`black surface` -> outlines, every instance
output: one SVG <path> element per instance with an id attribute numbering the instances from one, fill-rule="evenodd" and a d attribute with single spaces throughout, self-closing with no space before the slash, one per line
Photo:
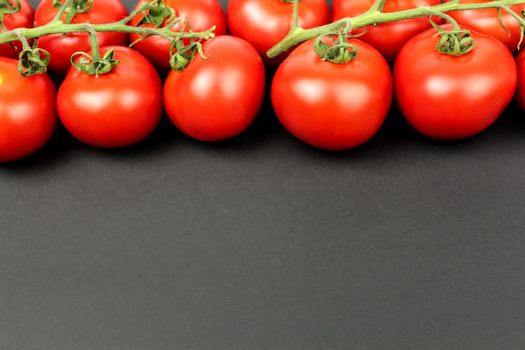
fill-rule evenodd
<path id="1" fill-rule="evenodd" d="M 298 143 L 279 126 L 267 104 L 254 127 L 239 139 L 220 145 L 207 145 L 187 139 L 166 123 L 147 142 L 130 150 L 107 152 L 84 147 L 60 130 L 47 149 L 23 163 L 0 167 L 0 350 L 173 350 L 237 350 L 438 349 L 456 350 L 523 349 L 525 345 L 525 201 L 525 123 L 522 113 L 513 107 L 495 126 L 477 138 L 451 144 L 431 142 L 413 133 L 395 112 L 374 141 L 356 151 L 340 154 L 323 153 Z"/>

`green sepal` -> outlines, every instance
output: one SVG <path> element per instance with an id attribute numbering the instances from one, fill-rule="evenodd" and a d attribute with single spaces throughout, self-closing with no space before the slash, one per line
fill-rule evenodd
<path id="1" fill-rule="evenodd" d="M 84 52 L 77 52 L 72 55 L 71 60 L 71 64 L 78 70 L 86 74 L 91 75 L 98 76 L 106 74 L 112 71 L 120 62 L 114 58 L 114 50 L 108 50 L 103 57 L 98 59 L 94 58 L 90 55 Z"/>
<path id="2" fill-rule="evenodd" d="M 38 74 L 43 74 L 47 72 L 47 68 L 50 60 L 50 53 L 43 49 L 37 47 L 35 42 L 35 46 L 31 48 L 24 49 L 19 55 L 18 70 L 22 76 L 26 77 Z"/>
<path id="3" fill-rule="evenodd" d="M 95 0 L 72 0 L 72 9 L 77 13 L 84 13 L 89 11 L 93 6 L 93 1 Z M 64 5 L 65 1 L 63 0 L 53 0 L 53 6 L 58 9 L 62 8 Z"/>
<path id="4" fill-rule="evenodd" d="M 191 62 L 197 53 L 202 53 L 202 44 L 199 42 L 192 42 L 185 46 L 182 40 L 175 40 L 172 44 L 170 51 L 170 65 L 174 71 L 183 71 Z"/>
<path id="5" fill-rule="evenodd" d="M 65 9 L 66 18 L 65 19 L 65 23 L 70 23 L 77 14 L 82 13 L 86 13 L 92 9 L 94 0 L 71 0 L 69 8 Z M 65 0 L 53 0 L 53 5 L 55 8 L 60 9 L 64 6 L 66 6 Z"/>
<path id="6" fill-rule="evenodd" d="M 466 30 L 462 30 L 458 31 L 456 30 L 454 31 L 443 31 L 437 34 L 441 36 L 441 37 L 436 46 L 436 50 L 443 54 L 455 56 L 461 56 L 466 54 L 473 50 L 475 46 L 475 42 L 471 36 L 470 31 Z"/>
<path id="7" fill-rule="evenodd" d="M 345 64 L 356 58 L 358 54 L 357 48 L 349 43 L 345 40 L 340 40 L 332 45 L 329 45 L 323 41 L 324 36 L 319 36 L 316 40 L 314 44 L 314 49 L 316 53 L 322 60 L 330 62 L 336 64 Z"/>
<path id="8" fill-rule="evenodd" d="M 146 12 L 145 10 L 144 16 L 137 25 L 138 26 L 146 24 L 152 24 L 155 28 L 162 27 L 165 22 L 170 20 L 174 18 L 176 14 L 174 9 L 165 5 L 164 0 L 158 0 L 151 3 L 151 5 Z"/>

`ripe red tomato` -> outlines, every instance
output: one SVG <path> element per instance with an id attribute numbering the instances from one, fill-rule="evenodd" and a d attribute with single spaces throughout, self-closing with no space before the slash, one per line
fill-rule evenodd
<path id="1" fill-rule="evenodd" d="M 449 13 L 458 23 L 465 26 L 473 29 L 481 33 L 491 35 L 502 41 L 512 52 L 517 51 L 517 46 L 520 39 L 520 27 L 519 22 L 515 19 L 507 12 L 503 10 L 501 12 L 501 20 L 506 28 L 503 28 L 498 17 L 498 13 L 497 9 L 481 9 L 479 10 L 453 11 Z M 512 9 L 519 14 L 525 9 L 525 4 L 511 6 Z M 487 2 L 490 0 L 461 0 L 461 3 L 482 3 Z"/>
<path id="2" fill-rule="evenodd" d="M 290 133 L 307 144 L 326 150 L 346 150 L 359 146 L 374 136 L 384 121 L 391 105 L 392 93 L 392 78 L 388 64 L 379 52 L 365 42 L 352 38 L 349 42 L 357 48 L 358 56 L 346 64 L 336 64 L 321 60 L 314 51 L 314 40 L 307 41 L 296 48 L 277 70 L 272 86 L 272 102 L 278 118 Z"/>
<path id="3" fill-rule="evenodd" d="M 383 24 L 366 28 L 367 32 L 358 38 L 376 47 L 388 61 L 392 62 L 399 51 L 408 40 L 423 31 L 431 27 L 428 18 L 417 18 L 413 19 Z M 332 15 L 334 21 L 346 17 L 354 17 L 364 13 L 370 9 L 376 0 L 333 0 Z M 395 12 L 419 7 L 436 5 L 440 4 L 440 0 L 390 0 L 385 3 L 384 12 Z M 363 32 L 362 28 L 354 34 Z"/>
<path id="4" fill-rule="evenodd" d="M 5 15 L 3 19 L 3 22 L 7 30 L 11 30 L 17 28 L 31 28 L 33 25 L 34 11 L 30 3 L 26 0 L 21 0 L 20 3 L 21 6 L 19 11 L 17 13 Z M 10 44 L 0 44 L 0 57 L 4 57 L 17 58 L 22 48 L 21 42 L 14 42 Z M 12 0 L 10 2 L 14 5 L 16 3 Z M 2 30 L 0 27 L 0 33 Z"/>
<path id="5" fill-rule="evenodd" d="M 227 16 L 228 26 L 232 34 L 249 42 L 256 49 L 266 62 L 275 65 L 279 63 L 285 58 L 286 54 L 281 55 L 279 59 L 271 60 L 266 55 L 267 51 L 284 38 L 290 30 L 291 26 L 293 10 L 293 3 L 282 1 L 284 0 L 231 0 L 228 5 L 227 12 Z M 310 28 L 328 23 L 330 19 L 330 10 L 325 0 L 301 0 L 300 4 L 299 25 L 304 28 Z"/>
<path id="6" fill-rule="evenodd" d="M 49 70 L 62 76 L 66 74 L 70 66 L 70 59 L 72 54 L 79 51 L 90 52 L 90 45 L 87 33 L 72 33 L 65 35 L 53 35 L 42 37 L 39 41 L 39 47 L 50 52 L 51 58 L 49 66 Z M 78 14 L 73 18 L 72 23 L 87 23 L 98 24 L 115 22 L 124 18 L 127 16 L 127 10 L 120 0 L 93 0 L 93 7 L 87 12 Z M 53 0 L 43 0 L 37 8 L 35 15 L 35 26 L 41 26 L 52 21 L 59 10 L 53 6 Z M 100 46 L 119 45 L 128 45 L 128 35 L 125 33 L 106 32 L 97 34 Z"/>
<path id="7" fill-rule="evenodd" d="M 177 16 L 183 18 L 187 19 L 190 23 L 194 32 L 209 30 L 212 26 L 216 26 L 215 35 L 221 35 L 226 34 L 226 21 L 224 12 L 218 0 L 165 0 L 165 4 L 174 9 Z M 159 36 L 151 36 L 134 45 L 134 48 L 140 52 L 146 57 L 162 72 L 168 72 L 170 69 L 170 42 L 166 39 Z M 131 25 L 135 26 L 143 19 L 143 15 L 139 15 L 131 21 Z M 131 39 L 132 43 L 140 37 L 132 33 Z M 173 31 L 180 31 L 181 27 L 179 24 L 173 27 Z M 143 24 L 144 27 L 151 27 L 151 24 Z M 138 6 L 146 0 L 141 0 L 137 6 Z"/>
<path id="8" fill-rule="evenodd" d="M 0 58 L 0 162 L 8 162 L 23 158 L 33 153 L 42 147 L 52 136 L 56 123 L 55 98 L 56 94 L 54 84 L 46 74 L 41 74 L 23 78 L 18 71 L 18 61 L 7 58 Z"/>
<path id="9" fill-rule="evenodd" d="M 164 86 L 164 101 L 167 113 L 174 124 L 183 132 L 189 136 L 199 140 L 208 142 L 219 141 L 234 137 L 242 132 L 251 124 L 259 110 L 264 96 L 265 86 L 265 71 L 263 62 L 253 47 L 243 40 L 232 36 L 219 36 L 204 43 L 203 48 L 206 59 L 197 54 L 183 72 L 172 71 L 169 75 Z"/>
<path id="10" fill-rule="evenodd" d="M 490 126 L 501 114 L 512 98 L 516 87 L 517 73 L 512 55 L 500 41 L 492 37 L 472 31 L 471 35 L 475 42 L 473 50 L 462 56 L 453 56 L 441 53 L 436 50 L 436 44 L 440 38 L 436 36 L 436 29 L 431 29 L 410 40 L 403 48 L 396 59 L 394 75 L 395 83 L 395 92 L 399 106 L 407 121 L 419 132 L 429 137 L 444 140 L 460 139 L 475 135 Z"/>
<path id="11" fill-rule="evenodd" d="M 155 69 L 150 62 L 139 53 L 127 47 L 116 46 L 102 48 L 102 54 L 110 49 L 114 50 L 115 58 L 120 63 L 110 72 L 97 77 L 83 73 L 71 68 L 59 89 L 57 104 L 59 117 L 67 130 L 75 137 L 85 143 L 96 147 L 107 148 L 115 148 L 128 146 L 140 142 L 153 132 L 160 120 L 162 113 L 162 83 Z"/>

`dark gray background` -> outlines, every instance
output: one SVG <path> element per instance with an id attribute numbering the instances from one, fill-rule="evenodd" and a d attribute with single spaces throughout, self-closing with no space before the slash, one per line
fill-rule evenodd
<path id="1" fill-rule="evenodd" d="M 229 350 L 444 349 L 448 350 L 521 349 L 525 348 L 525 203 L 525 123 L 522 113 L 513 106 L 493 128 L 470 140 L 449 144 L 432 142 L 415 134 L 394 111 L 378 137 L 357 151 L 340 154 L 321 153 L 294 140 L 277 123 L 268 103 L 253 128 L 236 140 L 218 146 L 199 143 L 186 138 L 165 122 L 152 138 L 137 147 L 122 151 L 99 151 L 79 144 L 61 130 L 44 151 L 22 163 L 0 167 L 0 350 L 191 350 Z"/>

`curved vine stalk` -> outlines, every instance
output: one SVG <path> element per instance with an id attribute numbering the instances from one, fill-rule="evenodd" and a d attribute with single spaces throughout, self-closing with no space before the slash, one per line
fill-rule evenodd
<path id="1" fill-rule="evenodd" d="M 502 10 L 507 12 L 520 23 L 521 27 L 525 27 L 525 20 L 522 15 L 517 13 L 511 9 L 512 5 L 525 4 L 525 0 L 498 0 L 482 3 L 460 3 L 460 0 L 455 0 L 437 5 L 422 7 L 402 11 L 383 13 L 383 8 L 387 0 L 376 0 L 373 6 L 364 14 L 351 18 L 349 17 L 341 19 L 329 24 L 307 29 L 297 26 L 293 26 L 286 37 L 267 52 L 268 58 L 275 58 L 285 52 L 299 44 L 308 40 L 315 38 L 345 31 L 349 29 L 353 30 L 383 23 L 394 22 L 409 19 L 435 16 L 443 18 L 452 23 L 457 30 L 459 25 L 446 13 L 453 11 L 458 11 L 482 9 L 488 9 L 492 8 Z M 297 23 L 296 13 L 294 13 L 293 23 Z M 299 0 L 294 0 L 294 4 L 298 4 Z"/>
<path id="2" fill-rule="evenodd" d="M 28 42 L 32 40 L 51 35 L 74 33 L 88 33 L 94 55 L 93 61 L 98 62 L 107 59 L 99 57 L 98 44 L 96 33 L 103 32 L 116 32 L 140 35 L 139 41 L 147 37 L 155 35 L 169 40 L 173 45 L 186 39 L 191 41 L 191 49 L 198 47 L 199 40 L 206 40 L 214 37 L 215 26 L 207 30 L 198 32 L 179 30 L 173 30 L 174 26 L 182 23 L 184 29 L 189 27 L 184 26 L 185 20 L 181 18 L 177 18 L 173 9 L 165 7 L 163 0 L 158 0 L 151 2 L 144 2 L 140 5 L 126 17 L 116 22 L 100 24 L 80 23 L 71 23 L 72 18 L 78 13 L 89 10 L 93 0 L 67 0 L 62 3 L 57 0 L 56 5 L 59 9 L 54 19 L 50 22 L 42 26 L 33 28 L 18 28 L 8 31 L 2 25 L 3 13 L 12 13 L 0 6 L 0 44 L 4 44 L 19 41 L 25 43 L 24 50 L 20 55 L 21 65 L 20 70 L 23 75 L 32 75 L 33 71 L 27 70 L 27 66 L 37 67 L 39 63 L 45 64 L 49 61 L 48 56 L 41 60 L 37 59 L 42 55 L 45 56 L 49 54 L 36 47 L 30 48 Z M 147 12 L 160 14 L 160 18 L 155 19 L 160 22 L 148 27 L 130 25 L 129 22 L 138 15 L 142 14 L 146 17 Z M 36 74 L 45 72 L 45 67 L 39 67 L 33 72 Z M 82 1 L 85 5 L 86 9 L 79 9 L 78 1 Z M 21 62 L 30 55 L 32 62 Z M 9 4 L 9 0 L 0 0 L 0 5 L 4 3 Z M 94 74 L 105 73 L 96 69 Z M 15 0 L 18 5 L 18 10 L 20 9 L 19 0 Z M 110 63 L 111 58 L 106 60 Z"/>
<path id="3" fill-rule="evenodd" d="M 28 40 L 56 34 L 81 33 L 88 33 L 93 30 L 96 32 L 118 32 L 142 35 L 157 35 L 170 40 L 186 38 L 203 39 L 208 39 L 214 36 L 214 28 L 213 27 L 205 31 L 199 32 L 187 32 L 173 31 L 171 25 L 164 27 L 157 28 L 151 27 L 137 27 L 128 24 L 133 18 L 145 11 L 152 10 L 152 5 L 148 2 L 144 2 L 127 17 L 117 22 L 104 24 L 94 24 L 80 23 L 76 24 L 68 23 L 64 23 L 59 16 L 51 22 L 43 26 L 32 28 L 22 28 L 15 30 L 7 31 L 0 33 L 0 44 L 3 44 L 18 40 L 18 36 L 17 31 L 23 35 Z"/>

